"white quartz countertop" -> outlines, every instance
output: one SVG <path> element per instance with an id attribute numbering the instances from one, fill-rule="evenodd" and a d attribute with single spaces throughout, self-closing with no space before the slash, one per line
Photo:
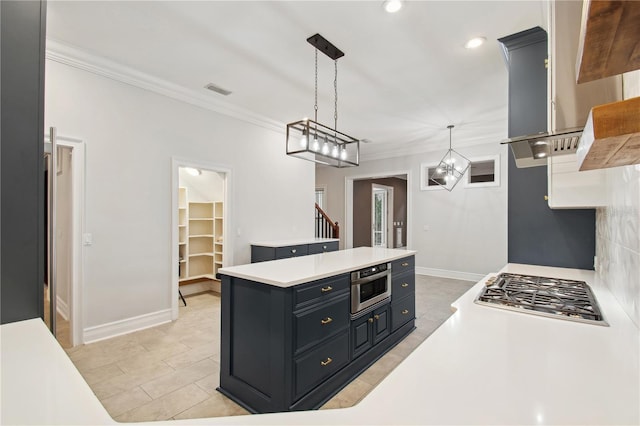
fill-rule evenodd
<path id="1" fill-rule="evenodd" d="M 250 245 L 260 246 L 267 247 L 283 247 L 296 245 L 309 244 L 323 243 L 330 242 L 339 242 L 339 239 L 335 238 L 307 238 L 305 239 L 291 239 L 285 240 L 263 241 L 258 241 L 250 242 Z"/>
<path id="2" fill-rule="evenodd" d="M 281 287 L 287 287 L 349 272 L 384 262 L 388 262 L 415 254 L 414 250 L 359 247 L 359 248 L 328 252 L 312 255 L 221 268 L 217 271 L 221 274 L 263 283 Z"/>
<path id="3" fill-rule="evenodd" d="M 606 288 L 600 285 L 592 272 L 524 265 L 508 265 L 503 271 L 588 281 L 592 287 L 609 327 L 567 321 L 514 312 L 478 305 L 473 302 L 484 284 L 482 280 L 453 304 L 456 312 L 358 404 L 352 408 L 231 417 L 159 422 L 153 424 L 246 425 L 317 425 L 480 424 L 619 425 L 640 423 L 640 379 L 639 364 L 640 332 Z M 65 354 L 39 319 L 1 326 L 2 371 L 2 398 L 0 407 L 2 424 L 98 424 L 113 423 Z"/>

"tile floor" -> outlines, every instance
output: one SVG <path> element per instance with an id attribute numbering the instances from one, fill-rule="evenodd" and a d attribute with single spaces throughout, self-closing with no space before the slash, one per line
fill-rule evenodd
<path id="1" fill-rule="evenodd" d="M 217 293 L 208 292 L 187 297 L 188 307 L 181 307 L 178 321 L 137 332 L 90 344 L 67 349 L 67 353 L 99 399 L 113 418 L 120 422 L 130 422 L 239 415 L 248 414 L 246 410 L 216 391 L 219 381 L 219 354 L 220 300 Z M 440 325 L 451 315 L 450 304 L 472 286 L 473 282 L 416 275 L 416 330 L 325 404 L 322 408 L 341 408 L 355 405 Z"/>

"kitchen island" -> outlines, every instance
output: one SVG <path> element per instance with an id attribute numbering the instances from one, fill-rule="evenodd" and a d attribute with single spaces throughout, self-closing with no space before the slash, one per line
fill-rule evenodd
<path id="1" fill-rule="evenodd" d="M 636 425 L 640 423 L 640 331 L 593 271 L 511 264 L 499 271 L 582 280 L 592 287 L 609 327 L 578 323 L 489 308 L 473 303 L 490 274 L 451 305 L 456 312 L 358 404 L 351 408 L 146 423 L 170 425 L 277 425 L 470 424 L 485 425 L 508 424 Z M 114 424 L 64 352 L 39 319 L 34 319 L 0 326 L 2 397 L 0 409 L 2 424 Z"/>
<path id="2" fill-rule="evenodd" d="M 412 251 L 364 247 L 224 268 L 219 271 L 222 286 L 220 384 L 219 391 L 254 413 L 307 410 L 318 408 L 410 333 L 415 327 L 415 263 Z M 359 287 L 352 272 L 366 270 L 363 287 Z"/>

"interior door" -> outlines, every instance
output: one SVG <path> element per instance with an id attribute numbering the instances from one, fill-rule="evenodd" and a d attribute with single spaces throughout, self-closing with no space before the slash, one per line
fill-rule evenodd
<path id="1" fill-rule="evenodd" d="M 378 247 L 389 248 L 393 246 L 391 233 L 392 229 L 393 214 L 390 206 L 393 205 L 393 188 L 388 186 L 372 184 L 372 232 L 371 243 L 372 247 Z"/>

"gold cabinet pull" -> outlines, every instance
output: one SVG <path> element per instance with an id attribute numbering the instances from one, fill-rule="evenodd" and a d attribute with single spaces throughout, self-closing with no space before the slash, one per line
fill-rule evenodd
<path id="1" fill-rule="evenodd" d="M 320 362 L 321 366 L 326 366 L 328 365 L 333 361 L 332 358 L 328 357 L 325 361 L 322 361 Z"/>
<path id="2" fill-rule="evenodd" d="M 325 246 L 324 244 L 323 249 L 326 250 L 327 248 L 326 244 Z"/>
<path id="3" fill-rule="evenodd" d="M 374 319 L 377 320 L 381 319 L 380 318 L 380 316 L 378 315 L 374 315 Z"/>
<path id="4" fill-rule="evenodd" d="M 298 251 L 295 249 L 291 249 L 291 253 L 294 254 Z"/>
<path id="5" fill-rule="evenodd" d="M 331 286 L 321 287 L 321 292 L 328 292 L 332 290 L 333 288 Z"/>
<path id="6" fill-rule="evenodd" d="M 409 265 L 409 263 L 408 262 L 404 262 L 400 265 L 404 267 L 410 266 Z"/>
<path id="7" fill-rule="evenodd" d="M 331 323 L 334 320 L 330 317 L 326 317 L 328 318 L 325 318 L 321 320 L 321 324 L 324 325 Z"/>
<path id="8" fill-rule="evenodd" d="M 373 318 L 369 318 L 368 321 L 369 323 L 373 323 L 374 319 Z"/>
<path id="9" fill-rule="evenodd" d="M 406 310 L 406 309 L 401 312 L 404 316 L 405 315 L 409 313 L 409 310 Z"/>
<path id="10" fill-rule="evenodd" d="M 404 288 L 405 288 L 409 286 L 409 284 L 408 283 L 404 283 L 400 286 Z"/>

